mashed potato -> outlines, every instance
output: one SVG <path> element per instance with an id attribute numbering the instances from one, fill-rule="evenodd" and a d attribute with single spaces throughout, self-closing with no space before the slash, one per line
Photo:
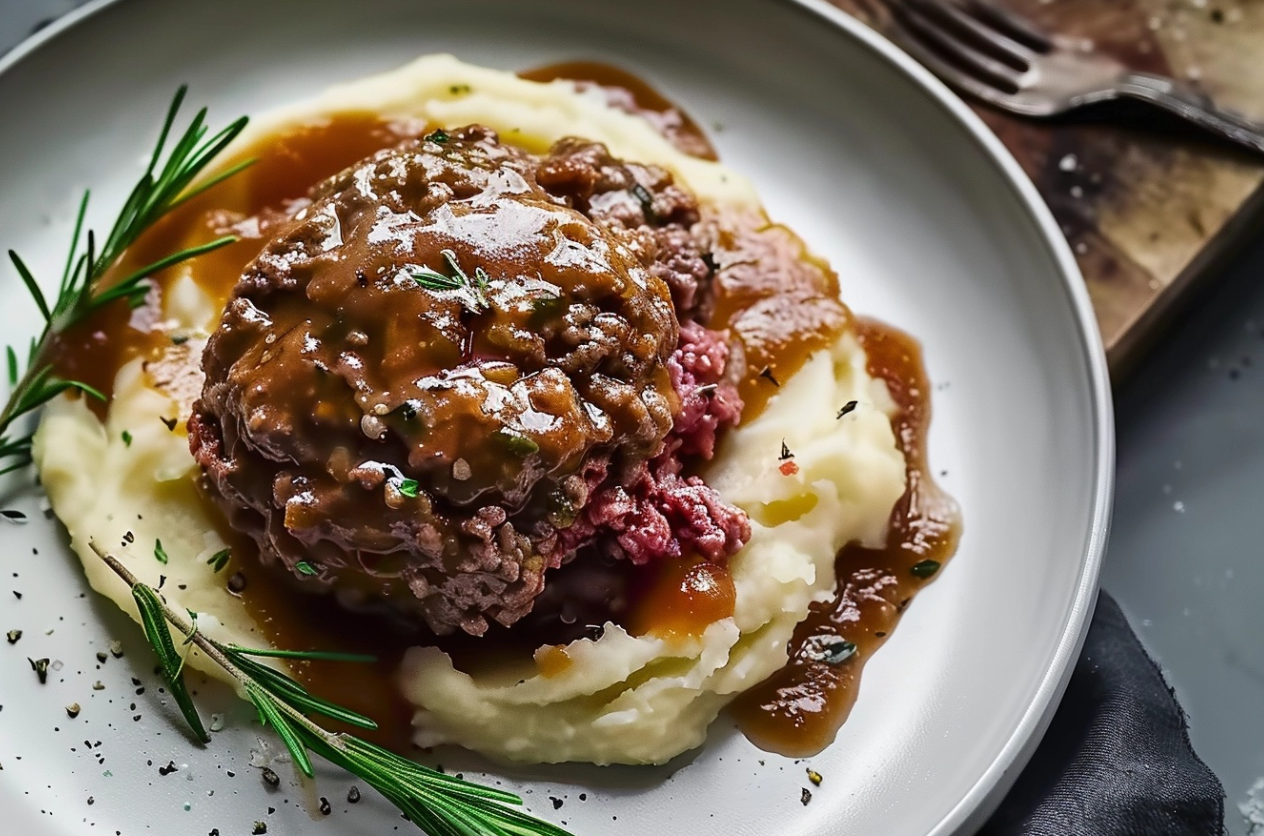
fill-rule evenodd
<path id="1" fill-rule="evenodd" d="M 785 664 L 788 638 L 812 601 L 827 599 L 834 590 L 834 555 L 848 541 L 882 545 L 891 508 L 904 490 L 904 462 L 890 428 L 891 402 L 883 384 L 867 376 L 863 351 L 849 334 L 817 354 L 781 388 L 762 415 L 730 433 L 705 476 L 711 486 L 750 516 L 753 536 L 731 563 L 737 594 L 734 616 L 712 623 L 701 636 L 633 636 L 611 624 L 599 640 L 579 640 L 563 648 L 568 664 L 543 672 L 534 664 L 471 675 L 455 670 L 444 652 L 420 647 L 408 650 L 398 679 L 415 708 L 416 743 L 426 746 L 449 742 L 504 759 L 538 762 L 658 763 L 698 745 L 723 705 Z M 194 487 L 197 472 L 182 424 L 200 387 L 195 366 L 202 342 L 195 338 L 159 363 L 132 362 L 122 368 L 104 425 L 79 400 L 61 399 L 47 408 L 36 439 L 35 456 L 53 508 L 65 524 L 92 586 L 137 618 L 129 590 L 88 548 L 94 540 L 122 559 L 141 581 L 162 588 L 171 604 L 198 612 L 200 630 L 221 641 L 259 645 L 260 629 L 206 561 L 225 546 Z M 604 143 L 619 157 L 663 166 L 689 187 L 703 204 L 759 205 L 749 182 L 721 165 L 682 155 L 641 119 L 607 107 L 600 95 L 578 93 L 569 82 L 541 84 L 435 55 L 388 74 L 334 88 L 312 102 L 291 106 L 258 120 L 241 144 L 340 112 L 367 111 L 454 126 L 478 121 L 534 152 L 564 136 L 577 135 Z M 190 280 L 183 277 L 166 293 L 163 312 L 174 330 L 206 336 L 221 312 Z M 798 472 L 785 476 L 776 465 L 782 440 L 794 451 Z M 832 407 L 855 399 L 860 407 L 836 421 Z M 219 677 L 223 672 L 194 654 L 189 662 Z M 168 562 L 154 558 L 159 540 Z M 179 419 L 174 431 L 158 419 Z"/>

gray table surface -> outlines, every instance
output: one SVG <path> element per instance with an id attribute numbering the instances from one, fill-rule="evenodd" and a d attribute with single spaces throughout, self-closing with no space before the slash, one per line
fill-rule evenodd
<path id="1" fill-rule="evenodd" d="M 1251 239 L 1245 253 L 1198 300 L 1197 308 L 1165 335 L 1161 344 L 1116 391 L 1118 458 L 1114 524 L 1101 582 L 1119 601 L 1145 645 L 1158 662 L 1188 713 L 1193 747 L 1222 779 L 1227 793 L 1226 822 L 1230 834 L 1264 833 L 1264 556 L 1264 216 L 1245 234 Z M 81 5 L 83 0 L 0 0 L 0 53 L 13 46 L 39 26 Z"/>

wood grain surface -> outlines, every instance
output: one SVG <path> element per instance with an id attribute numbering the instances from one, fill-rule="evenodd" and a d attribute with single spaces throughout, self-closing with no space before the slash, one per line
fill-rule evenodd
<path id="1" fill-rule="evenodd" d="M 1142 105 L 1110 104 L 1057 120 L 1020 119 L 979 104 L 974 108 L 1016 157 L 1044 197 L 1071 244 L 1093 301 L 1113 373 L 1121 377 L 1146 347 L 1163 336 L 1164 327 L 1183 306 L 1196 303 L 1195 286 L 1213 278 L 1236 244 L 1264 228 L 1264 159 L 1222 144 Z M 1264 0 L 1003 0 L 1004 4 L 1050 30 L 1090 39 L 1095 48 L 1120 58 L 1131 67 L 1192 82 L 1223 105 L 1264 121 Z M 889 27 L 889 15 L 882 0 L 830 0 L 881 32 Z"/>

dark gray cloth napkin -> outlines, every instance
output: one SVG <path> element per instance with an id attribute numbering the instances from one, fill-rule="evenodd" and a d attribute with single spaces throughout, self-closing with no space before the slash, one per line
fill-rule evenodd
<path id="1" fill-rule="evenodd" d="M 1185 715 L 1156 665 L 1145 652 L 1115 601 L 1103 591 L 1082 652 L 1060 707 L 1035 755 L 979 836 L 1220 836 L 1224 831 L 1224 791 L 1219 781 L 1193 751 L 1188 735 Z"/>

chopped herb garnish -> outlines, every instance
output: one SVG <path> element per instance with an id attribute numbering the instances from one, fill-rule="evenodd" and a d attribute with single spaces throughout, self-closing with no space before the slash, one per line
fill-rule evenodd
<path id="1" fill-rule="evenodd" d="M 14 644 L 21 639 L 24 631 L 15 629 L 7 632 L 6 637 L 9 644 Z"/>
<path id="2" fill-rule="evenodd" d="M 938 571 L 941 566 L 941 562 L 931 559 L 927 559 L 914 564 L 909 571 L 916 577 L 921 578 L 928 578 L 934 575 Z"/>
<path id="3" fill-rule="evenodd" d="M 225 548 L 215 553 L 207 560 L 207 564 L 212 567 L 214 572 L 219 572 L 224 569 L 231 557 L 231 548 Z"/>
<path id="4" fill-rule="evenodd" d="M 65 707 L 66 713 L 70 719 L 74 719 L 78 717 L 81 712 L 81 706 L 77 703 L 71 703 Z"/>
<path id="5" fill-rule="evenodd" d="M 460 292 L 467 309 L 476 314 L 481 312 L 489 307 L 486 292 L 490 278 L 482 267 L 476 267 L 473 279 L 461 268 L 454 251 L 445 248 L 441 253 L 453 274 L 449 276 L 428 267 L 413 269 L 412 276 L 419 285 L 428 289 L 438 291 L 450 290 Z"/>
<path id="6" fill-rule="evenodd" d="M 535 297 L 532 301 L 532 320 L 538 324 L 551 318 L 562 312 L 565 308 L 564 299 L 559 295 L 549 294 Z"/>
<path id="7" fill-rule="evenodd" d="M 793 458 L 794 454 L 789 449 L 784 439 L 781 441 L 781 448 L 778 461 L 786 461 Z"/>
<path id="8" fill-rule="evenodd" d="M 771 382 L 775 386 L 780 387 L 780 383 L 773 374 L 769 366 L 765 366 L 759 374 L 759 377 L 766 379 Z"/>
<path id="9" fill-rule="evenodd" d="M 517 456 L 524 458 L 538 452 L 540 448 L 537 442 L 526 436 L 504 431 L 493 432 L 493 438 L 503 444 L 508 451 Z"/>
<path id="10" fill-rule="evenodd" d="M 853 411 L 857 408 L 858 404 L 857 400 L 851 400 L 838 410 L 836 417 L 836 419 L 840 419 Z"/>
<path id="11" fill-rule="evenodd" d="M 815 786 L 821 786 L 824 777 L 818 772 L 808 767 L 806 771 L 809 781 Z"/>
<path id="12" fill-rule="evenodd" d="M 280 779 L 276 772 L 269 767 L 264 767 L 261 771 L 261 777 L 263 781 L 271 787 L 275 788 L 279 786 L 280 782 Z"/>
<path id="13" fill-rule="evenodd" d="M 154 556 L 158 562 L 165 565 L 169 563 L 169 558 L 162 544 L 160 539 L 155 541 Z"/>
<path id="14" fill-rule="evenodd" d="M 450 141 L 450 135 L 444 130 L 440 128 L 425 136 L 424 139 L 442 145 Z"/>
<path id="15" fill-rule="evenodd" d="M 640 183 L 634 183 L 629 190 L 632 195 L 637 199 L 640 204 L 647 221 L 651 223 L 657 223 L 660 219 L 657 211 L 654 205 L 654 199 L 650 192 Z"/>
<path id="16" fill-rule="evenodd" d="M 160 419 L 169 431 L 174 431 L 178 423 L 178 418 L 174 417 L 172 418 L 168 418 L 160 416 Z"/>
<path id="17" fill-rule="evenodd" d="M 818 635 L 810 638 L 803 646 L 804 653 L 810 660 L 836 666 L 853 657 L 858 651 L 857 647 L 853 642 L 835 637 Z"/>
<path id="18" fill-rule="evenodd" d="M 812 798 L 812 793 L 806 788 L 802 788 L 801 793 L 801 802 L 803 806 L 807 806 L 811 802 Z"/>
<path id="19" fill-rule="evenodd" d="M 406 421 L 413 421 L 417 416 L 420 402 L 415 400 L 406 400 L 393 411 Z"/>
<path id="20" fill-rule="evenodd" d="M 127 430 L 123 430 L 121 433 L 121 438 L 126 447 L 127 446 L 130 447 L 133 441 L 133 437 L 131 433 Z"/>
<path id="21" fill-rule="evenodd" d="M 318 570 L 310 563 L 306 561 L 300 561 L 295 564 L 296 570 L 301 574 L 307 576 L 314 576 L 319 574 Z"/>
<path id="22" fill-rule="evenodd" d="M 398 481 L 396 485 L 399 492 L 406 497 L 415 498 L 419 495 L 420 484 L 417 480 L 409 478 L 403 478 Z"/>

